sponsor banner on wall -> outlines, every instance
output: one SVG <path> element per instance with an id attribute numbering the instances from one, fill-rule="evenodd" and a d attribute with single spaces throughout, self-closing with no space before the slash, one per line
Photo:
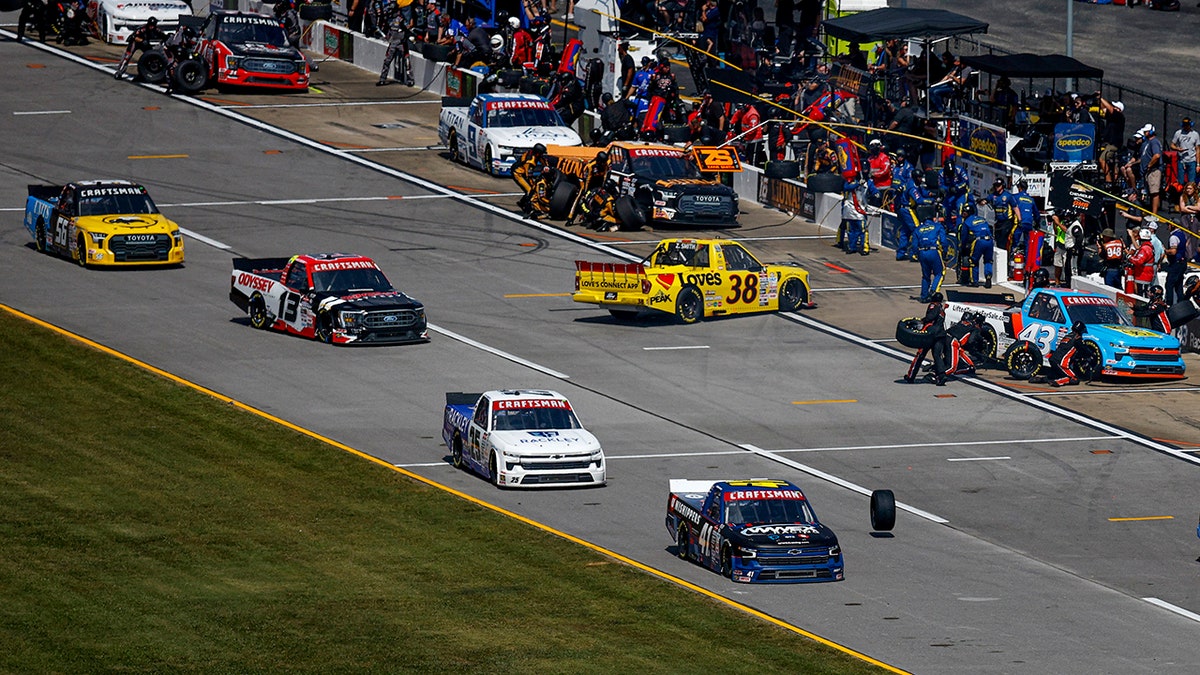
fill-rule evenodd
<path id="1" fill-rule="evenodd" d="M 800 183 L 788 180 L 769 178 L 764 177 L 761 182 L 759 191 L 760 203 L 792 214 L 803 213 L 806 193 L 808 192 Z"/>
<path id="2" fill-rule="evenodd" d="M 1053 161 L 1063 161 L 1075 163 L 1094 160 L 1095 151 L 1095 125 L 1090 123 L 1084 124 L 1076 124 L 1060 123 L 1055 125 L 1054 135 L 1053 156 Z"/>
<path id="3" fill-rule="evenodd" d="M 895 250 L 898 249 L 898 244 L 897 233 L 899 221 L 895 213 L 883 212 L 881 214 L 880 241 L 882 246 Z"/>

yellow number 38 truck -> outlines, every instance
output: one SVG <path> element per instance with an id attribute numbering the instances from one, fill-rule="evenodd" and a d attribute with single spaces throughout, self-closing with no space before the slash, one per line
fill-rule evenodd
<path id="1" fill-rule="evenodd" d="M 665 239 L 641 263 L 623 263 L 576 261 L 574 301 L 604 306 L 617 320 L 633 320 L 643 313 L 662 312 L 675 315 L 681 323 L 692 324 L 705 317 L 765 311 L 790 311 L 813 307 L 807 271 L 791 264 L 763 265 L 739 243 L 727 240 Z"/>

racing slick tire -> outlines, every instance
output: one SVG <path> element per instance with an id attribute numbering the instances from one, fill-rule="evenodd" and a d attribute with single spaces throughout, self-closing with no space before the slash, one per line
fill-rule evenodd
<path id="1" fill-rule="evenodd" d="M 871 493 L 870 510 L 871 527 L 873 531 L 889 531 L 893 529 L 895 524 L 896 512 L 894 493 L 890 490 L 876 490 Z"/>
<path id="2" fill-rule="evenodd" d="M 1071 367 L 1081 381 L 1093 381 L 1099 377 L 1103 369 L 1102 355 L 1099 346 L 1092 342 L 1084 341 L 1072 358 Z"/>
<path id="3" fill-rule="evenodd" d="M 1013 344 L 1007 351 L 1004 358 L 1004 364 L 1011 377 L 1020 380 L 1027 380 L 1038 373 L 1043 363 L 1043 357 L 1037 346 L 1033 343 L 1025 340 L 1021 340 Z"/>
<path id="4" fill-rule="evenodd" d="M 808 301 L 808 290 L 804 284 L 797 278 L 790 278 L 785 280 L 779 291 L 779 311 L 784 312 L 793 312 L 805 305 Z"/>
<path id="5" fill-rule="evenodd" d="M 195 94 L 202 90 L 207 82 L 207 75 L 205 65 L 196 59 L 185 59 L 176 66 L 174 76 L 174 88 L 178 91 L 189 94 Z"/>
<path id="6" fill-rule="evenodd" d="M 811 192 L 818 193 L 842 193 L 845 182 L 840 174 L 830 173 L 820 173 L 807 176 L 806 185 Z"/>
<path id="7" fill-rule="evenodd" d="M 255 292 L 248 301 L 247 308 L 247 312 L 250 324 L 254 329 L 264 330 L 268 328 L 270 324 L 269 316 L 267 310 L 265 300 L 260 293 Z"/>
<path id="8" fill-rule="evenodd" d="M 765 176 L 769 178 L 780 179 L 795 179 L 799 177 L 800 173 L 800 166 L 798 162 L 794 161 L 771 161 L 766 163 L 763 170 Z"/>
<path id="9" fill-rule="evenodd" d="M 563 219 L 567 218 L 579 187 L 567 180 L 558 180 L 554 186 L 549 205 L 549 216 L 554 219 Z"/>
<path id="10" fill-rule="evenodd" d="M 499 481 L 498 460 L 495 452 L 494 451 L 490 454 L 489 465 L 490 480 L 495 487 L 499 488 L 503 487 Z"/>
<path id="11" fill-rule="evenodd" d="M 680 291 L 676 300 L 676 316 L 682 324 L 694 324 L 704 317 L 703 297 L 698 289 L 694 286 L 685 286 Z"/>
<path id="12" fill-rule="evenodd" d="M 634 198 L 628 195 L 623 195 L 616 200 L 614 204 L 614 210 L 616 215 L 624 229 L 633 230 L 640 230 L 646 224 L 647 218 L 645 212 L 638 204 Z"/>
<path id="13" fill-rule="evenodd" d="M 461 436 L 456 434 L 452 442 L 452 452 L 451 456 L 453 466 L 458 469 L 465 470 L 466 466 L 463 457 L 463 446 Z"/>
<path id="14" fill-rule="evenodd" d="M 322 311 L 316 317 L 314 324 L 314 336 L 317 341 L 328 344 L 332 344 L 333 330 L 333 321 L 328 312 Z"/>
<path id="15" fill-rule="evenodd" d="M 465 157 L 461 156 L 457 132 L 451 131 L 449 135 L 448 143 L 447 143 L 451 161 L 458 163 L 465 163 Z"/>
<path id="16" fill-rule="evenodd" d="M 985 325 L 980 331 L 977 337 L 969 342 L 968 349 L 973 359 L 975 359 L 979 366 L 993 361 L 997 358 L 998 340 L 995 330 L 991 325 Z"/>
<path id="17" fill-rule="evenodd" d="M 76 261 L 80 267 L 88 268 L 87 251 L 84 237 L 80 235 L 77 240 L 77 257 Z"/>
<path id="18" fill-rule="evenodd" d="M 895 337 L 901 345 L 915 349 L 925 349 L 931 347 L 933 340 L 929 332 L 921 327 L 922 319 L 915 317 L 909 317 L 900 320 L 897 324 Z"/>
<path id="19" fill-rule="evenodd" d="M 492 166 L 493 158 L 493 154 L 490 144 L 485 149 L 482 164 L 483 162 L 483 169 L 486 174 L 490 176 L 495 176 Z"/>
<path id="20" fill-rule="evenodd" d="M 140 80 L 153 84 L 158 84 L 164 82 L 167 76 L 167 58 L 161 49 L 152 49 L 143 52 L 137 62 L 137 75 Z"/>
<path id="21" fill-rule="evenodd" d="M 35 244 L 38 251 L 44 253 L 48 252 L 46 233 L 45 219 L 39 218 L 35 230 Z"/>
<path id="22" fill-rule="evenodd" d="M 690 559 L 688 548 L 688 528 L 685 522 L 680 522 L 676 528 L 676 555 L 682 560 L 686 561 Z"/>
<path id="23" fill-rule="evenodd" d="M 720 574 L 721 576 L 732 580 L 733 576 L 732 555 L 731 547 L 727 542 L 721 546 L 720 561 Z"/>
<path id="24" fill-rule="evenodd" d="M 637 310 L 609 308 L 609 312 L 612 317 L 618 321 L 625 322 L 630 322 L 636 320 L 639 315 Z"/>
<path id="25" fill-rule="evenodd" d="M 1191 299 L 1178 301 L 1167 310 L 1167 317 L 1172 327 L 1180 327 L 1200 316 L 1200 311 Z"/>
<path id="26" fill-rule="evenodd" d="M 329 20 L 333 17 L 333 8 L 331 3 L 300 3 L 298 11 L 299 17 L 306 21 Z"/>

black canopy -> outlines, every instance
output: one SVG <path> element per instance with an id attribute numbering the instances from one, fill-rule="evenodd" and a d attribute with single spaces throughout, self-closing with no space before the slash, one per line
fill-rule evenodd
<path id="1" fill-rule="evenodd" d="M 986 33 L 989 27 L 987 23 L 945 10 L 927 9 L 883 8 L 859 13 L 821 22 L 827 34 L 836 38 L 852 42 L 865 43 L 894 39 L 921 38 L 928 39 L 975 33 Z"/>
<path id="2" fill-rule="evenodd" d="M 982 55 L 961 57 L 964 64 L 983 72 L 1013 78 L 1042 78 L 1053 79 L 1076 78 L 1094 78 L 1099 79 L 1103 77 L 1103 70 L 1088 66 L 1071 57 L 1060 55 L 1039 55 L 1023 53 L 1010 55 Z"/>

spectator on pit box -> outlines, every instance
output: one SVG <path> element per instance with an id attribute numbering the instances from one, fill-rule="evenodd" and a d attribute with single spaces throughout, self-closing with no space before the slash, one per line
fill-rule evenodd
<path id="1" fill-rule="evenodd" d="M 1181 182 L 1191 183 L 1196 181 L 1197 158 L 1197 147 L 1200 143 L 1200 133 L 1193 129 L 1192 120 L 1188 117 L 1183 117 L 1181 124 L 1181 128 L 1175 132 L 1170 143 L 1171 149 L 1179 152 L 1179 170 L 1178 174 Z"/>

